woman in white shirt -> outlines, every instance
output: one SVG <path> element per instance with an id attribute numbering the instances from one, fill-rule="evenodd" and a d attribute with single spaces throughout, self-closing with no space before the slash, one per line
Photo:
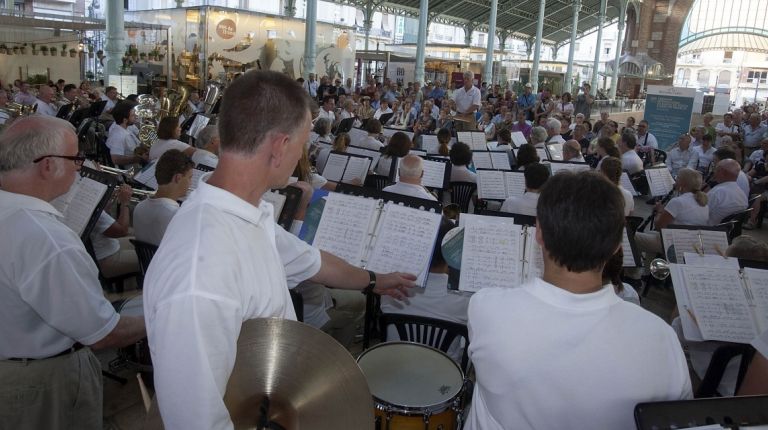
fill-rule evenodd
<path id="1" fill-rule="evenodd" d="M 570 117 L 574 111 L 574 106 L 572 102 L 572 96 L 568 91 L 562 94 L 561 99 L 555 103 L 554 112 L 562 115 Z"/>
<path id="2" fill-rule="evenodd" d="M 171 149 L 176 149 L 191 157 L 195 153 L 196 149 L 189 145 L 178 140 L 181 134 L 181 130 L 178 117 L 166 117 L 161 120 L 157 128 L 157 134 L 158 140 L 150 146 L 149 157 L 150 161 L 159 159 L 162 154 Z"/>
<path id="3" fill-rule="evenodd" d="M 688 168 L 682 168 L 678 173 L 674 189 L 680 192 L 678 196 L 672 199 L 663 207 L 661 203 L 657 203 L 654 209 L 655 214 L 655 232 L 636 232 L 635 239 L 640 250 L 651 257 L 663 251 L 659 231 L 671 224 L 682 225 L 708 225 L 709 215 L 709 209 L 707 203 L 707 194 L 701 191 L 703 183 L 702 175 L 698 171 Z"/>
<path id="4" fill-rule="evenodd" d="M 477 174 L 469 170 L 468 166 L 472 161 L 472 152 L 468 145 L 462 142 L 456 142 L 451 148 L 449 154 L 452 165 L 450 181 L 453 182 L 477 182 Z"/>
<path id="5" fill-rule="evenodd" d="M 387 146 L 383 150 L 382 154 L 374 170 L 374 174 L 388 176 L 392 168 L 393 161 L 408 155 L 413 143 L 408 136 L 402 132 L 397 132 L 392 135 Z"/>

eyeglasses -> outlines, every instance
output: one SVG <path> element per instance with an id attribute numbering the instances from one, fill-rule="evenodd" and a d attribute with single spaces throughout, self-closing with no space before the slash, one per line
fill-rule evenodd
<path id="1" fill-rule="evenodd" d="M 55 155 L 45 155 L 33 160 L 33 163 L 37 163 L 47 158 L 60 158 L 70 160 L 74 162 L 77 167 L 82 166 L 86 159 L 87 158 L 79 154 L 75 156 Z"/>

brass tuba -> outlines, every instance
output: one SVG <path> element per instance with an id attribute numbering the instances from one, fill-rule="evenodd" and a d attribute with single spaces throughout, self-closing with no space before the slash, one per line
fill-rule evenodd
<path id="1" fill-rule="evenodd" d="M 138 104 L 133 108 L 136 116 L 140 119 L 139 138 L 141 145 L 148 148 L 154 143 L 157 138 L 157 129 L 159 113 L 157 109 L 158 99 L 151 95 L 147 94 L 143 94 L 137 97 Z"/>
<path id="2" fill-rule="evenodd" d="M 8 114 L 12 118 L 23 116 L 27 116 L 36 113 L 37 108 L 37 104 L 28 105 L 12 102 L 8 102 L 5 107 L 0 108 L 0 109 Z"/>
<path id="3" fill-rule="evenodd" d="M 204 96 L 205 114 L 209 117 L 213 112 L 213 110 L 216 104 L 223 94 L 223 86 L 217 83 L 211 82 L 207 84 Z"/>
<path id="4" fill-rule="evenodd" d="M 164 96 L 160 98 L 161 108 L 159 119 L 167 117 L 179 117 L 186 108 L 189 97 L 193 90 L 187 86 L 179 83 L 178 90 L 170 89 L 166 91 Z"/>

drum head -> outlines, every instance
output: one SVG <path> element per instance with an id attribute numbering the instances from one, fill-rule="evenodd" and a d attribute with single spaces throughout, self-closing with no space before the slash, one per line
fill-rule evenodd
<path id="1" fill-rule="evenodd" d="M 412 409 L 427 409 L 445 405 L 458 395 L 462 389 L 463 375 L 458 365 L 445 354 L 438 350 L 421 344 L 405 342 L 386 342 L 378 345 L 364 352 L 358 359 L 358 364 L 365 375 L 371 392 L 376 399 L 391 405 Z"/>
<path id="2" fill-rule="evenodd" d="M 122 316 L 140 317 L 144 316 L 143 304 L 143 300 L 142 295 L 138 295 L 126 300 L 122 303 L 118 309 L 118 313 Z"/>

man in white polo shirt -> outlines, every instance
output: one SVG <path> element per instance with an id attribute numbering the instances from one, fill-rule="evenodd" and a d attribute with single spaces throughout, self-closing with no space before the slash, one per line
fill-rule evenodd
<path id="1" fill-rule="evenodd" d="M 509 288 L 485 288 L 474 294 L 468 308 L 469 353 L 476 370 L 477 382 L 464 430 L 498 430 L 516 428 L 551 430 L 573 428 L 575 423 L 597 429 L 634 429 L 634 407 L 641 402 L 687 399 L 692 397 L 688 368 L 681 346 L 672 328 L 657 316 L 617 296 L 611 284 L 602 283 L 602 268 L 621 246 L 624 227 L 623 199 L 617 187 L 599 174 L 591 172 L 561 172 L 548 180 L 538 200 L 536 240 L 543 250 L 544 274 L 518 287 L 511 279 Z"/>
<path id="2" fill-rule="evenodd" d="M 470 71 L 466 71 L 463 75 L 464 85 L 453 92 L 453 99 L 456 105 L 457 117 L 454 123 L 457 131 L 465 131 L 476 130 L 476 124 L 475 113 L 481 106 L 481 92 L 474 84 L 474 74 Z"/>
<path id="3" fill-rule="evenodd" d="M 635 149 L 637 143 L 635 134 L 630 133 L 623 133 L 620 138 L 618 147 L 621 153 L 622 168 L 627 171 L 630 175 L 643 171 L 644 169 L 642 160 L 637 153 Z"/>
<path id="4" fill-rule="evenodd" d="M 429 200 L 436 201 L 436 197 L 429 192 L 422 186 L 423 168 L 423 160 L 418 155 L 407 155 L 401 159 L 399 169 L 399 181 L 395 184 L 385 187 L 383 191 Z"/>
<path id="5" fill-rule="evenodd" d="M 709 210 L 709 225 L 715 225 L 720 223 L 725 217 L 747 209 L 747 199 L 743 191 L 737 184 L 737 180 L 741 171 L 739 163 L 732 159 L 726 159 L 719 162 L 716 166 L 714 172 L 714 179 L 718 184 L 707 193 Z"/>

